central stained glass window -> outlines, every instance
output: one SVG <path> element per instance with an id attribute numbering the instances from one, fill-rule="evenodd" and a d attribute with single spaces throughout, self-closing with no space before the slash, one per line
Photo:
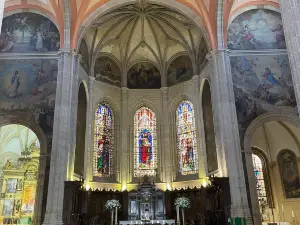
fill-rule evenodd
<path id="1" fill-rule="evenodd" d="M 151 176 L 156 175 L 157 163 L 157 146 L 156 123 L 156 117 L 154 112 L 150 108 L 146 107 L 143 107 L 136 111 L 134 118 L 134 177 L 141 177 L 146 175 Z"/>
<path id="2" fill-rule="evenodd" d="M 196 132 L 194 112 L 193 106 L 190 101 L 184 101 L 180 103 L 177 109 L 176 117 L 177 133 L 177 149 L 178 153 L 179 173 L 182 175 L 198 174 L 198 164 L 197 149 Z"/>
<path id="3" fill-rule="evenodd" d="M 96 109 L 95 114 L 95 120 L 94 141 L 94 145 L 93 176 L 98 177 L 110 177 L 113 173 L 113 167 L 114 133 L 114 120 L 113 113 L 111 109 L 107 103 L 100 103 Z"/>

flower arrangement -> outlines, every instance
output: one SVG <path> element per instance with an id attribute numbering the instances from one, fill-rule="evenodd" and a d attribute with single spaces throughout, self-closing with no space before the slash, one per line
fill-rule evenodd
<path id="1" fill-rule="evenodd" d="M 175 207 L 184 208 L 189 208 L 190 206 L 190 202 L 188 198 L 186 197 L 178 197 L 177 199 L 176 197 L 175 204 L 174 202 Z"/>
<path id="2" fill-rule="evenodd" d="M 108 200 L 105 205 L 105 208 L 108 210 L 115 210 L 117 207 L 118 209 L 121 208 L 121 205 L 118 200 L 112 199 L 113 200 Z"/>

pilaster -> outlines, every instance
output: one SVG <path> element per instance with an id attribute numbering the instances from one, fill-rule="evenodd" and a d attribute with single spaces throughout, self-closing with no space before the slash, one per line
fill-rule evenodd
<path id="1" fill-rule="evenodd" d="M 94 96 L 94 91 L 95 77 L 89 76 L 88 79 L 88 90 L 87 115 L 86 132 L 85 153 L 85 162 L 84 181 L 89 182 L 93 180 L 93 161 L 94 141 L 94 119 L 95 111 Z"/>
<path id="2" fill-rule="evenodd" d="M 218 154 L 220 154 L 222 161 L 220 164 L 222 165 L 222 175 L 229 177 L 231 196 L 231 208 L 230 212 L 232 217 L 245 217 L 247 220 L 247 224 L 253 224 L 249 208 L 246 189 L 242 158 L 239 135 L 235 104 L 235 99 L 233 89 L 232 77 L 230 65 L 230 59 L 227 50 L 214 50 L 209 53 L 207 58 L 209 59 L 212 70 L 211 79 L 212 95 L 212 99 L 215 127 L 217 148 Z"/>
<path id="3" fill-rule="evenodd" d="M 131 174 L 132 177 L 133 175 L 131 172 L 132 170 L 129 171 L 130 164 L 128 149 L 129 144 L 128 139 L 129 131 L 128 127 L 129 123 L 128 112 L 128 92 L 129 88 L 123 87 L 121 89 L 121 139 L 121 157 L 122 157 L 120 162 L 121 164 L 120 170 L 121 176 L 121 180 L 122 188 L 123 190 L 127 188 L 127 183 L 129 183 L 131 178 L 128 174 Z"/>
<path id="4" fill-rule="evenodd" d="M 162 141 L 162 158 L 164 173 L 164 182 L 166 182 L 166 187 L 167 189 L 171 189 L 172 177 L 172 149 L 170 149 L 170 122 L 169 101 L 169 96 L 168 98 L 169 92 L 169 88 L 167 87 L 163 87 L 161 88 L 162 102 L 162 110 L 163 120 Z"/>
<path id="5" fill-rule="evenodd" d="M 299 77 L 300 70 L 300 66 L 299 62 L 300 58 L 299 46 L 300 42 L 300 32 L 299 28 L 300 20 L 300 2 L 297 0 L 280 0 L 280 6 L 283 23 L 284 33 L 285 33 L 285 37 L 290 64 L 294 87 L 295 94 L 297 102 L 297 108 L 300 113 L 300 75 Z"/>
<path id="6" fill-rule="evenodd" d="M 73 152 L 72 146 L 73 136 L 75 135 L 76 127 L 72 121 L 73 107 L 75 101 L 74 96 L 74 90 L 77 90 L 77 80 L 73 73 L 74 71 L 74 63 L 76 63 L 75 55 L 73 55 L 69 49 L 62 49 L 59 55 L 58 64 L 56 99 L 53 135 L 52 146 L 49 181 L 49 186 L 47 200 L 46 212 L 44 224 L 59 225 L 63 224 L 63 220 L 62 216 L 63 212 L 64 187 L 64 183 L 67 177 L 68 163 L 68 159 L 70 152 Z"/>

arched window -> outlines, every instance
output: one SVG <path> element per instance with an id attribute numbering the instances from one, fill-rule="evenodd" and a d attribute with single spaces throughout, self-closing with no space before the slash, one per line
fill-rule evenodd
<path id="1" fill-rule="evenodd" d="M 194 112 L 193 106 L 190 101 L 183 101 L 177 108 L 176 116 L 177 134 L 177 146 L 179 166 L 179 171 L 181 175 L 185 175 L 194 174 L 198 173 L 198 164 L 197 149 L 196 132 Z"/>
<path id="2" fill-rule="evenodd" d="M 114 133 L 114 120 L 113 113 L 111 109 L 107 103 L 102 103 L 97 106 L 95 113 L 94 144 L 93 176 L 100 177 L 110 177 L 113 173 L 113 167 Z"/>
<path id="3" fill-rule="evenodd" d="M 260 210 L 262 217 L 264 216 L 264 210 L 268 205 L 268 200 L 267 189 L 265 180 L 264 167 L 263 160 L 258 155 L 254 154 L 252 154 L 253 163 L 255 179 L 256 181 L 256 186 Z"/>
<path id="4" fill-rule="evenodd" d="M 157 149 L 156 126 L 156 117 L 154 112 L 150 108 L 146 107 L 143 107 L 136 111 L 134 118 L 134 177 L 140 177 L 145 175 L 152 176 L 156 175 L 157 163 Z"/>

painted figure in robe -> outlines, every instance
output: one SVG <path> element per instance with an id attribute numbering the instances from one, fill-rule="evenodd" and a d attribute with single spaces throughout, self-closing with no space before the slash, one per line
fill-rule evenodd
<path id="1" fill-rule="evenodd" d="M 105 135 L 103 135 L 101 140 L 100 138 L 98 141 L 98 149 L 99 149 L 98 153 L 97 166 L 98 172 L 102 173 L 103 174 L 108 174 L 109 172 L 109 152 L 110 144 Z"/>
<path id="2" fill-rule="evenodd" d="M 150 166 L 151 161 L 152 157 L 152 137 L 149 131 L 145 130 L 141 133 L 139 140 L 140 159 L 140 163 L 145 166 Z"/>

